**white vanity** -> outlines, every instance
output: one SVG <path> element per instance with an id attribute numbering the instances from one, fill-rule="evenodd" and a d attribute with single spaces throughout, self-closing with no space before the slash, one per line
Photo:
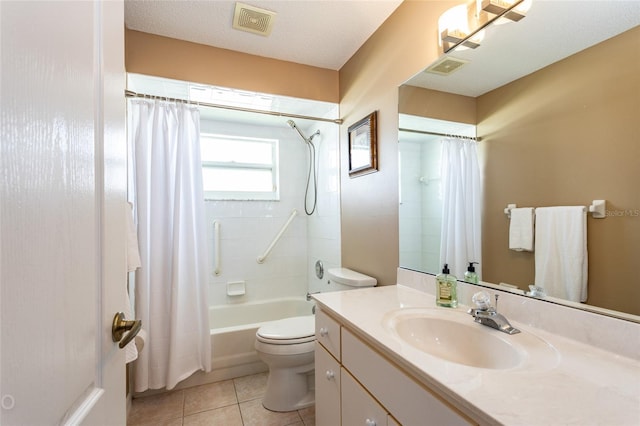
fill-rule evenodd
<path id="1" fill-rule="evenodd" d="M 433 292 L 433 276 L 404 270 L 399 276 L 399 285 L 344 292 L 317 294 L 315 369 L 316 379 L 316 424 L 320 426 L 387 425 L 460 425 L 469 424 L 546 425 L 569 424 L 640 425 L 640 324 L 606 317 L 500 292 L 500 310 L 522 333 L 511 335 L 474 323 L 465 306 L 477 286 L 460 284 L 462 306 L 456 309 L 436 307 Z M 433 351 L 438 331 L 423 329 L 424 318 L 459 336 L 460 347 L 456 345 L 456 339 L 442 339 L 442 352 Z M 498 349 L 484 358 L 494 348 Z"/>

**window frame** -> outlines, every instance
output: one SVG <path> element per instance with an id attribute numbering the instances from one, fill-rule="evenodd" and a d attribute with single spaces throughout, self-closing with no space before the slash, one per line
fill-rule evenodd
<path id="1" fill-rule="evenodd" d="M 201 132 L 200 137 L 200 144 L 202 145 L 206 139 L 214 139 L 230 141 L 236 140 L 256 143 L 256 142 L 270 145 L 271 149 L 271 164 L 265 164 L 246 162 L 205 161 L 201 159 L 201 166 L 203 171 L 206 167 L 214 169 L 247 170 L 266 170 L 271 171 L 271 191 L 208 191 L 203 188 L 205 201 L 279 201 L 280 197 L 279 186 L 279 139 L 220 134 L 207 132 Z"/>

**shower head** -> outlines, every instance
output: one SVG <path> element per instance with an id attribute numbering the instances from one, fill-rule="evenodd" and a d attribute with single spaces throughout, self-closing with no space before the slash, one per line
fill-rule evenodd
<path id="1" fill-rule="evenodd" d="M 297 126 L 293 120 L 287 120 L 287 123 L 293 130 L 294 128 L 306 143 L 311 143 L 312 140 L 315 136 L 320 134 L 320 131 L 318 130 L 313 134 L 312 134 L 310 138 L 306 138 L 299 128 Z"/>

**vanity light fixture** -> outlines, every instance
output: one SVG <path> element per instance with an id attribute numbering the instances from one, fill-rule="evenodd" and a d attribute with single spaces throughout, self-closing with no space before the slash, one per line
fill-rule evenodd
<path id="1" fill-rule="evenodd" d="M 483 11 L 495 15 L 499 15 L 503 14 L 502 17 L 512 21 L 516 22 L 525 17 L 527 12 L 531 6 L 532 0 L 526 0 L 515 1 L 511 0 L 477 0 L 479 11 Z M 503 19 L 499 19 L 496 23 L 504 23 Z"/>
<path id="2" fill-rule="evenodd" d="M 441 34 L 441 39 L 444 44 L 449 44 L 453 45 L 459 43 L 463 41 L 462 46 L 474 49 L 480 46 L 480 43 L 473 41 L 470 39 L 464 40 L 469 34 L 457 29 L 450 30 L 446 27 Z"/>
<path id="3" fill-rule="evenodd" d="M 471 23 L 475 14 L 475 3 L 470 3 L 456 6 L 444 12 L 439 18 L 438 23 L 440 38 L 439 42 L 445 52 L 459 44 L 465 48 L 475 49 L 479 46 L 484 35 L 482 31 L 469 38 L 471 32 Z"/>
<path id="4" fill-rule="evenodd" d="M 455 49 L 477 48 L 484 37 L 484 29 L 493 23 L 499 24 L 506 22 L 522 20 L 530 7 L 532 0 L 473 0 L 469 3 L 456 6 L 444 12 L 440 17 L 438 21 L 439 35 L 440 33 L 439 43 L 445 54 Z"/>

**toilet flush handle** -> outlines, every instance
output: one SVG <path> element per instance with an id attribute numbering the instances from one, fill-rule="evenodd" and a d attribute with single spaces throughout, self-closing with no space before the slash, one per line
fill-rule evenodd
<path id="1" fill-rule="evenodd" d="M 366 426 L 376 426 L 376 424 L 375 420 L 372 420 L 367 418 L 365 422 Z"/>
<path id="2" fill-rule="evenodd" d="M 329 380 L 333 380 L 335 377 L 335 375 L 333 371 L 331 370 L 327 370 L 326 373 L 326 379 Z"/>
<path id="3" fill-rule="evenodd" d="M 320 334 L 322 337 L 326 337 L 328 334 L 329 333 L 328 328 L 324 327 L 321 327 L 320 330 Z"/>

